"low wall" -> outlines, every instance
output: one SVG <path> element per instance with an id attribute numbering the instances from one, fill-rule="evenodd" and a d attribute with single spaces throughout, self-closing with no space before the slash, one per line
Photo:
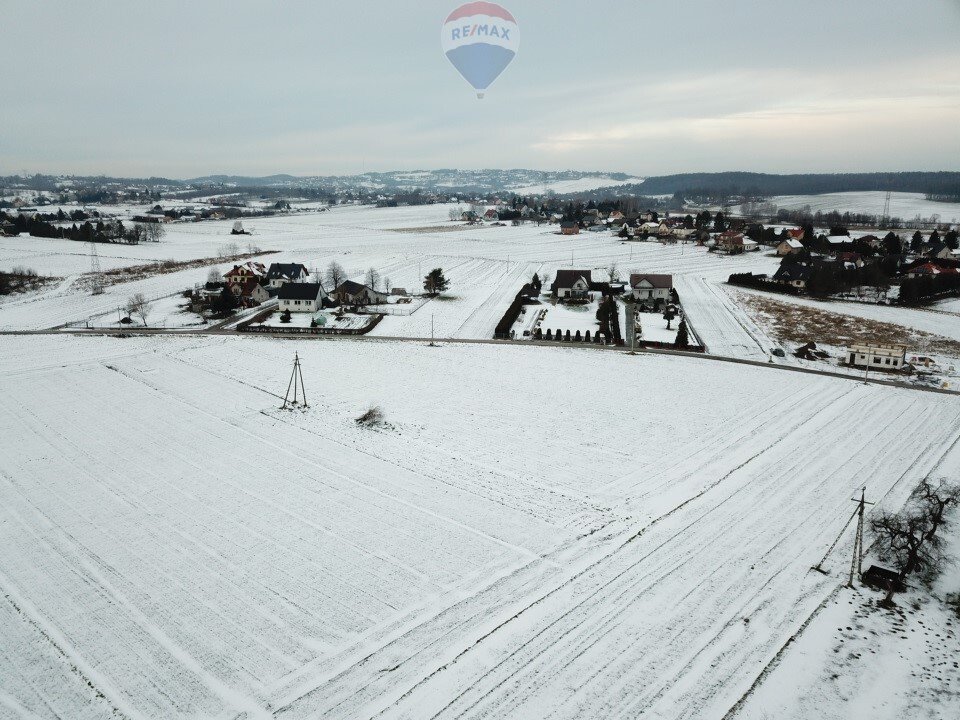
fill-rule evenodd
<path id="1" fill-rule="evenodd" d="M 270 311 L 265 313 L 261 313 L 246 321 L 237 325 L 236 330 L 242 332 L 273 334 L 302 335 L 312 336 L 325 335 L 351 336 L 364 335 L 368 333 L 378 325 L 384 316 L 380 314 L 372 315 L 369 323 L 362 328 L 341 329 L 343 328 L 309 327 L 259 326 L 254 327 L 252 323 L 262 321 L 274 311 Z"/>

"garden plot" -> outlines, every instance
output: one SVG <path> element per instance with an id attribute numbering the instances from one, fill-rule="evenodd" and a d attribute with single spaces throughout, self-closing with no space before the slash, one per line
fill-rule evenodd
<path id="1" fill-rule="evenodd" d="M 373 315 L 346 313 L 340 315 L 334 312 L 310 313 L 290 313 L 290 322 L 283 322 L 280 312 L 273 312 L 260 322 L 252 323 L 251 327 L 288 328 L 305 328 L 318 327 L 330 329 L 345 330 L 361 329 L 372 323 Z M 318 319 L 317 325 L 313 325 L 314 318 Z"/>
<path id="2" fill-rule="evenodd" d="M 582 337 L 587 331 L 594 337 L 600 327 L 596 317 L 598 306 L 597 300 L 593 299 L 588 303 L 580 305 L 560 302 L 542 305 L 547 312 L 540 324 L 544 336 L 550 331 L 552 336 L 556 336 L 558 332 L 564 334 L 568 331 L 573 338 L 579 331 Z"/>
<path id="3" fill-rule="evenodd" d="M 638 318 L 642 331 L 637 338 L 641 340 L 672 344 L 675 342 L 678 328 L 681 318 L 676 316 L 670 324 L 670 329 L 667 328 L 667 322 L 664 318 L 662 313 L 639 313 Z"/>
<path id="4" fill-rule="evenodd" d="M 450 345 L 439 348 L 385 341 L 313 342 L 201 335 L 178 338 L 9 337 L 0 346 L 0 573 L 0 707 L 28 717 L 257 717 L 520 717 L 721 716 L 750 685 L 762 667 L 832 589 L 836 581 L 809 571 L 847 519 L 850 494 L 866 481 L 879 507 L 896 507 L 920 477 L 956 472 L 960 411 L 953 398 L 696 359 L 592 352 L 565 347 Z M 309 410 L 279 411 L 296 349 L 304 369 Z M 383 408 L 384 425 L 362 429 L 353 420 L 373 404 Z M 543 378 L 575 378 L 578 394 L 543 391 Z"/>

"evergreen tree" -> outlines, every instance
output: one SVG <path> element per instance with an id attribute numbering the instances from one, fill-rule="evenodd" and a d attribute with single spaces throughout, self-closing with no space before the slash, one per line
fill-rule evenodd
<path id="1" fill-rule="evenodd" d="M 228 315 L 237 307 L 238 303 L 236 297 L 230 289 L 231 288 L 225 286 L 218 297 L 214 307 L 215 311 L 220 315 Z"/>
<path id="2" fill-rule="evenodd" d="M 911 240 L 911 251 L 915 253 L 919 253 L 923 243 L 923 237 L 919 230 L 914 233 L 914 234 Z"/>
<path id="3" fill-rule="evenodd" d="M 674 345 L 678 349 L 684 349 L 689 347 L 689 332 L 685 320 L 681 320 L 678 330 Z"/>
<path id="4" fill-rule="evenodd" d="M 958 230 L 951 230 L 945 234 L 944 239 L 945 244 L 952 250 L 957 250 L 960 246 L 960 241 L 958 241 Z"/>
<path id="5" fill-rule="evenodd" d="M 444 276 L 441 268 L 432 269 L 424 279 L 424 289 L 427 294 L 433 296 L 437 296 L 449 288 L 449 282 Z"/>
<path id="6" fill-rule="evenodd" d="M 668 305 L 665 310 L 663 317 L 667 322 L 667 330 L 671 329 L 671 324 L 676 315 L 672 307 Z"/>
<path id="7" fill-rule="evenodd" d="M 727 230 L 727 225 L 723 211 L 718 211 L 714 219 L 714 232 L 723 232 Z"/>
<path id="8" fill-rule="evenodd" d="M 888 254 L 902 254 L 902 244 L 899 236 L 892 232 L 888 232 L 888 234 L 884 237 L 882 246 L 885 253 Z"/>

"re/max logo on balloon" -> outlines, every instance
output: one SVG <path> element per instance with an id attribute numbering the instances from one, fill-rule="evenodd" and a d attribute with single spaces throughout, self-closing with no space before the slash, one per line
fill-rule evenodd
<path id="1" fill-rule="evenodd" d="M 444 53 L 453 65 L 474 88 L 479 98 L 483 97 L 486 90 L 501 74 L 515 57 L 519 47 L 519 28 L 515 19 L 509 11 L 494 3 L 481 1 L 467 3 L 454 10 L 444 21 L 441 31 L 441 42 Z"/>
<path id="2" fill-rule="evenodd" d="M 494 26 L 476 24 L 471 26 L 456 27 L 451 30 L 451 39 L 455 41 L 462 39 L 476 38 L 487 36 L 493 38 L 501 38 L 506 41 L 510 41 L 511 28 Z"/>

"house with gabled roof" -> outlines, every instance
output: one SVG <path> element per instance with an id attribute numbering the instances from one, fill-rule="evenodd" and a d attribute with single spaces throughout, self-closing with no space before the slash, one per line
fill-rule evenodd
<path id="1" fill-rule="evenodd" d="M 789 237 L 778 244 L 776 250 L 778 256 L 784 256 L 801 252 L 804 250 L 804 246 L 800 240 L 793 237 Z"/>
<path id="2" fill-rule="evenodd" d="M 299 263 L 272 263 L 269 268 L 266 274 L 266 279 L 269 286 L 273 288 L 277 288 L 288 282 L 306 282 L 309 278 L 310 274 L 307 268 L 303 265 Z"/>
<path id="3" fill-rule="evenodd" d="M 342 304 L 346 305 L 361 306 L 369 305 L 384 304 L 388 302 L 388 295 L 361 283 L 349 280 L 345 280 L 333 292 L 334 297 Z"/>
<path id="4" fill-rule="evenodd" d="M 228 286 L 233 294 L 245 305 L 252 306 L 259 305 L 269 300 L 271 296 L 267 288 L 256 278 L 248 278 L 242 281 L 231 283 Z"/>
<path id="5" fill-rule="evenodd" d="M 266 268 L 263 263 L 251 261 L 242 264 L 236 265 L 223 276 L 227 285 L 231 285 L 235 283 L 242 283 L 249 279 L 253 278 L 258 280 L 265 277 L 267 273 Z"/>
<path id="6" fill-rule="evenodd" d="M 670 301 L 673 284 L 672 274 L 651 274 L 631 273 L 630 278 L 630 286 L 633 297 L 640 302 L 650 304 L 657 307 Z"/>
<path id="7" fill-rule="evenodd" d="M 787 264 L 782 264 L 772 278 L 773 282 L 781 284 L 788 285 L 801 289 L 805 288 L 812 274 L 812 268 L 806 265 L 798 263 L 791 263 Z"/>
<path id="8" fill-rule="evenodd" d="M 558 270 L 551 286 L 551 292 L 554 297 L 561 299 L 587 299 L 591 290 L 598 289 L 592 278 L 592 270 Z"/>
<path id="9" fill-rule="evenodd" d="M 278 289 L 277 294 L 280 311 L 315 313 L 322 308 L 324 299 L 328 296 L 321 283 L 285 283 Z"/>

